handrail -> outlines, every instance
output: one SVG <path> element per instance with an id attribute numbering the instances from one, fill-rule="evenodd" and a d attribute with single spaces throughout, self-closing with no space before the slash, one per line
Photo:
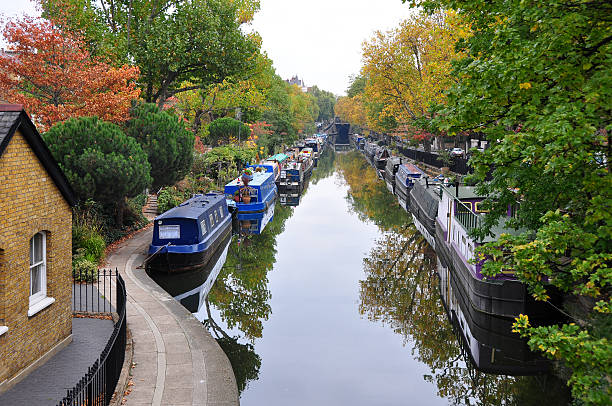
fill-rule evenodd
<path id="1" fill-rule="evenodd" d="M 456 204 L 455 217 L 460 224 L 464 227 L 466 231 L 470 232 L 474 229 L 480 227 L 481 223 L 481 219 L 479 215 L 475 213 L 461 201 L 457 199 L 455 199 Z"/>

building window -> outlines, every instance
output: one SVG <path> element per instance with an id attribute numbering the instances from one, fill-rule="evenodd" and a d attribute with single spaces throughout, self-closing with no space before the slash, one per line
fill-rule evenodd
<path id="1" fill-rule="evenodd" d="M 43 232 L 39 232 L 32 237 L 30 241 L 30 304 L 37 301 L 46 296 L 46 234 Z"/>
<path id="2" fill-rule="evenodd" d="M 480 207 L 483 202 L 481 201 L 479 202 L 475 202 L 475 212 L 480 213 L 487 213 L 490 211 L 488 210 L 483 209 Z"/>
<path id="3" fill-rule="evenodd" d="M 30 291 L 28 316 L 32 316 L 52 304 L 56 300 L 47 296 L 47 234 L 44 232 L 39 232 L 30 239 L 30 250 L 29 254 L 30 258 L 29 266 L 30 276 Z"/>

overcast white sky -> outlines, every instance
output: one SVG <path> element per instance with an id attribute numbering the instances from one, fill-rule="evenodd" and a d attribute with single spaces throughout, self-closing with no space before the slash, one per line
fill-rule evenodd
<path id="1" fill-rule="evenodd" d="M 339 95 L 344 93 L 348 85 L 349 76 L 359 72 L 361 60 L 361 43 L 372 36 L 375 30 L 390 30 L 411 13 L 410 8 L 398 0 L 261 0 L 261 11 L 256 15 L 252 27 L 262 35 L 264 49 L 273 61 L 278 74 L 285 79 L 297 74 L 309 86 L 315 85 Z M 0 0 L 0 13 L 9 16 L 23 13 L 32 14 L 37 13 L 31 0 Z"/>

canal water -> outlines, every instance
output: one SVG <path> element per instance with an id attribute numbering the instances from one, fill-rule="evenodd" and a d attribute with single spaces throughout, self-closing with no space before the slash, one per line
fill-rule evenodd
<path id="1" fill-rule="evenodd" d="M 410 216 L 402 209 L 358 152 L 335 154 L 330 151 L 320 161 L 296 207 L 277 204 L 273 220 L 261 235 L 234 237 L 220 257 L 225 260 L 206 300 L 202 300 L 195 314 L 207 327 L 227 354 L 235 373 L 243 405 L 538 405 L 544 402 L 549 406 L 568 404 L 566 388 L 550 375 L 519 377 L 483 373 L 473 368 L 466 345 L 461 345 L 459 330 L 449 320 L 440 296 L 436 256 L 412 224 Z"/>

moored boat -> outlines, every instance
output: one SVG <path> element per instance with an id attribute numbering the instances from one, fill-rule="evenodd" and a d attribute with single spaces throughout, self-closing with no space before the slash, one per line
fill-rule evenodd
<path id="1" fill-rule="evenodd" d="M 231 215 L 228 209 L 225 197 L 222 193 L 208 193 L 204 195 L 196 195 L 178 206 L 156 217 L 154 221 L 153 236 L 148 252 L 150 256 L 146 261 L 147 268 L 152 271 L 176 273 L 185 271 L 206 265 L 220 243 L 231 231 Z"/>
<path id="2" fill-rule="evenodd" d="M 423 171 L 415 165 L 411 163 L 404 163 L 399 166 L 395 178 L 395 192 L 397 196 L 399 204 L 408 212 L 409 193 L 415 182 L 425 175 Z"/>
<path id="3" fill-rule="evenodd" d="M 225 195 L 228 207 L 235 213 L 236 219 L 240 225 L 241 231 L 257 234 L 262 232 L 266 225 L 272 218 L 274 211 L 274 206 L 277 196 L 277 188 L 275 184 L 273 174 L 268 172 L 248 172 L 225 185 Z"/>
<path id="4" fill-rule="evenodd" d="M 287 189 L 294 189 L 301 190 L 304 180 L 304 167 L 303 163 L 296 160 L 292 160 L 287 162 L 285 166 L 281 171 L 280 180 L 280 188 Z"/>
<path id="5" fill-rule="evenodd" d="M 376 152 L 374 158 L 374 166 L 380 179 L 384 179 L 384 174 L 387 160 L 390 156 L 389 150 L 381 146 Z"/>
<path id="6" fill-rule="evenodd" d="M 415 182 L 409 193 L 409 210 L 412 215 L 414 224 L 432 247 L 436 249 L 435 238 L 435 226 L 438 207 L 441 198 L 440 193 L 441 179 L 437 178 L 431 180 L 427 177 L 424 177 Z"/>
<path id="7" fill-rule="evenodd" d="M 314 166 L 313 157 L 313 152 L 311 148 L 306 147 L 301 150 L 298 156 L 298 160 L 303 164 L 304 177 L 309 177 L 311 174 Z"/>
<path id="8" fill-rule="evenodd" d="M 391 193 L 395 194 L 395 179 L 396 173 L 398 169 L 402 162 L 402 158 L 396 157 L 392 157 L 386 160 L 385 171 L 384 177 L 387 188 Z"/>
<path id="9" fill-rule="evenodd" d="M 483 261 L 475 261 L 475 255 L 477 247 L 488 242 L 496 241 L 502 233 L 516 233 L 516 230 L 506 227 L 504 222 L 514 215 L 513 209 L 508 208 L 508 216 L 504 219 L 484 238 L 471 237 L 471 231 L 480 226 L 487 211 L 481 207 L 485 197 L 476 194 L 474 186 L 455 185 L 449 188 L 441 185 L 441 200 L 437 211 L 435 237 L 436 250 L 444 265 L 450 267 L 455 273 L 471 305 L 475 311 L 512 319 L 521 314 L 528 314 L 536 317 L 553 309 L 543 302 L 536 302 L 527 291 L 525 285 L 516 279 L 512 270 L 507 270 L 493 277 L 482 275 Z"/>

